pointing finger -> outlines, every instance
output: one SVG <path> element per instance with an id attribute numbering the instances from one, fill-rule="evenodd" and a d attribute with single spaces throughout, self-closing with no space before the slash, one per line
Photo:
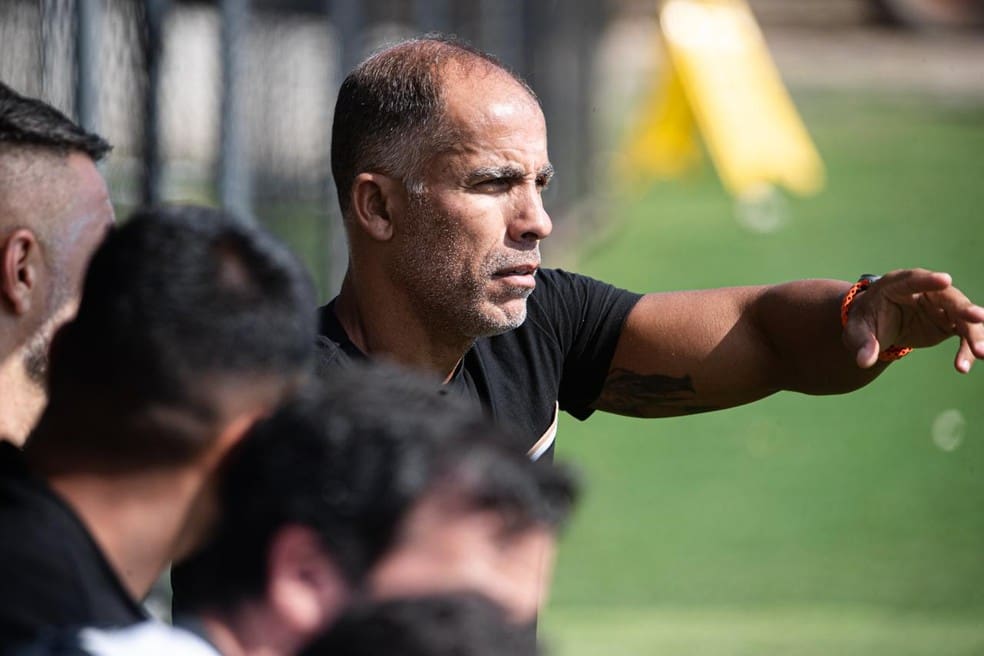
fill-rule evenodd
<path id="1" fill-rule="evenodd" d="M 952 285 L 952 278 L 948 273 L 940 272 L 934 272 L 922 269 L 916 269 L 895 273 L 887 274 L 879 282 L 883 283 L 885 292 L 895 298 L 928 292 L 945 290 Z"/>
<path id="2" fill-rule="evenodd" d="M 984 307 L 974 305 L 970 305 L 960 311 L 959 315 L 963 320 L 974 323 L 984 324 Z"/>
<path id="3" fill-rule="evenodd" d="M 960 342 L 955 361 L 955 367 L 957 371 L 964 374 L 969 373 L 972 366 L 974 357 L 967 339 L 961 339 Z"/>

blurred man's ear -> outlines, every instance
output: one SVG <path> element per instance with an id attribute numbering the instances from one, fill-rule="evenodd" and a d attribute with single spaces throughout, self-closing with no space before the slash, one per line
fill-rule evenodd
<path id="1" fill-rule="evenodd" d="M 325 629 L 339 613 L 348 601 L 351 592 L 343 576 L 325 550 L 320 539 L 312 529 L 298 525 L 289 525 L 278 530 L 271 542 L 268 554 L 267 604 L 285 628 L 304 640 L 310 639 Z"/>
<path id="2" fill-rule="evenodd" d="M 372 239 L 379 241 L 387 241 L 392 238 L 394 227 L 394 219 L 406 209 L 406 192 L 401 181 L 386 175 L 377 173 L 363 172 L 356 176 L 352 189 L 352 211 L 355 224 Z"/>
<path id="3" fill-rule="evenodd" d="M 2 244 L 0 252 L 0 293 L 4 305 L 17 315 L 27 314 L 32 308 L 32 303 L 35 299 L 34 292 L 38 288 L 43 265 L 43 260 L 40 244 L 32 231 L 23 228 L 14 231 Z"/>

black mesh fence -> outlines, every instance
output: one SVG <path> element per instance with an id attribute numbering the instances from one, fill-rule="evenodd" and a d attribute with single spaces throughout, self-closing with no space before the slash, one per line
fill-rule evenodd
<path id="1" fill-rule="evenodd" d="M 551 156 L 560 173 L 546 200 L 556 222 L 577 199 L 590 191 L 594 132 L 589 109 L 593 52 L 607 13 L 606 3 L 587 0 L 226 0 L 207 2 L 168 0 L 3 0 L 0 4 L 0 79 L 25 94 L 41 97 L 108 138 L 116 148 L 104 168 L 121 218 L 140 202 L 157 201 L 221 204 L 260 220 L 282 236 L 305 258 L 326 296 L 334 293 L 346 262 L 329 170 L 330 123 L 334 97 L 343 74 L 372 50 L 388 42 L 430 31 L 454 33 L 493 53 L 529 80 L 541 98 L 549 127 Z"/>

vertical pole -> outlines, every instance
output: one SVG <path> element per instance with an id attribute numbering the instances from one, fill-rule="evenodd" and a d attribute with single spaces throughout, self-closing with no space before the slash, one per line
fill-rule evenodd
<path id="1" fill-rule="evenodd" d="M 163 174 L 160 138 L 160 100 L 161 62 L 163 53 L 164 33 L 164 22 L 170 7 L 170 0 L 145 0 L 145 13 L 146 33 L 144 45 L 144 60 L 147 78 L 144 94 L 143 147 L 143 167 L 141 185 L 141 203 L 146 204 L 159 204 L 162 199 L 161 179 Z"/>
<path id="2" fill-rule="evenodd" d="M 524 25 L 523 6 L 521 0 L 481 0 L 479 7 L 479 39 L 481 48 L 495 55 L 512 70 L 517 70 L 522 65 Z"/>
<path id="3" fill-rule="evenodd" d="M 103 8 L 103 0 L 75 0 L 76 42 L 76 71 L 75 110 L 79 124 L 86 130 L 99 132 L 99 99 L 100 79 L 99 48 L 101 41 L 101 27 Z"/>
<path id="4" fill-rule="evenodd" d="M 533 64 L 531 75 L 533 84 L 541 98 L 548 131 L 551 158 L 558 166 L 558 177 L 547 198 L 555 218 L 561 218 L 572 206 L 575 199 L 584 192 L 581 177 L 584 135 L 579 133 L 580 120 L 578 116 L 581 107 L 578 96 L 581 72 L 580 60 L 577 54 L 577 26 L 582 17 L 569 7 L 559 9 L 534 1 L 530 14 L 533 22 L 530 33 L 544 35 L 536 44 L 537 51 L 531 60 Z"/>
<path id="5" fill-rule="evenodd" d="M 586 196 L 596 194 L 600 191 L 594 181 L 598 180 L 600 145 L 598 138 L 598 117 L 595 104 L 596 76 L 596 57 L 602 32 L 608 21 L 607 7 L 602 3 L 597 3 L 592 0 L 576 0 L 577 14 L 583 18 L 577 25 L 576 35 L 577 43 L 576 52 L 579 74 L 578 78 L 577 123 L 577 133 L 583 136 L 581 140 L 582 148 L 578 161 L 580 169 L 578 173 L 579 191 Z"/>
<path id="6" fill-rule="evenodd" d="M 221 206 L 249 221 L 254 221 L 251 201 L 250 166 L 247 141 L 248 137 L 243 86 L 246 61 L 245 44 L 249 20 L 250 0 L 221 0 L 221 53 L 222 75 L 220 157 L 218 183 Z"/>
<path id="7" fill-rule="evenodd" d="M 326 4 L 340 42 L 337 63 L 329 87 L 336 94 L 345 76 L 361 62 L 365 17 L 362 0 L 328 0 Z M 326 228 L 327 256 L 324 269 L 325 285 L 330 295 L 334 295 L 340 288 L 346 272 L 348 261 L 347 241 L 342 218 L 337 211 L 330 212 Z M 335 196 L 337 192 L 329 173 L 328 195 L 330 204 L 335 207 Z"/>
<path id="8" fill-rule="evenodd" d="M 340 84 L 342 79 L 361 61 L 362 53 L 362 38 L 365 25 L 365 15 L 362 0 L 335 0 L 331 2 L 332 10 L 332 18 L 341 39 L 341 49 L 340 74 L 335 89 Z"/>
<path id="9" fill-rule="evenodd" d="M 451 20 L 449 0 L 415 0 L 414 7 L 414 20 L 420 32 L 437 32 L 446 33 L 451 31 Z"/>
<path id="10" fill-rule="evenodd" d="M 51 100 L 51 89 L 54 85 L 52 80 L 55 56 L 54 57 L 55 25 L 55 8 L 52 0 L 42 0 L 40 7 L 40 38 L 39 42 L 40 56 L 40 69 L 41 87 L 39 95 L 44 98 Z"/>

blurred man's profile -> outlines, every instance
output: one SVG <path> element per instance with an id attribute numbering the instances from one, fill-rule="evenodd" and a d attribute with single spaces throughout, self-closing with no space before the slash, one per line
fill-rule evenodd
<path id="1" fill-rule="evenodd" d="M 481 592 L 501 604 L 512 621 L 526 625 L 533 619 L 547 592 L 557 533 L 576 499 L 577 485 L 564 468 L 534 463 L 509 447 L 509 440 L 467 405 L 438 393 L 438 384 L 391 367 L 372 366 L 339 372 L 323 385 L 261 422 L 231 454 L 220 492 L 220 521 L 206 547 L 173 570 L 176 622 L 200 628 L 223 653 L 293 654 L 326 629 L 352 600 L 393 598 L 440 592 Z"/>
<path id="2" fill-rule="evenodd" d="M 58 331 L 52 346 L 49 401 L 23 452 L 9 444 L 0 444 L 0 644 L 9 645 L 59 627 L 122 626 L 146 619 L 139 602 L 170 560 L 197 546 L 213 520 L 212 481 L 217 467 L 257 419 L 268 414 L 307 378 L 314 335 L 312 286 L 299 262 L 273 237 L 226 214 L 192 206 L 143 210 L 108 235 L 90 263 L 77 316 Z"/>
<path id="3" fill-rule="evenodd" d="M 0 439 L 22 445 L 44 406 L 50 342 L 55 330 L 75 313 L 84 272 L 90 256 L 115 219 L 105 184 L 95 165 L 111 148 L 101 137 L 85 131 L 47 103 L 20 95 L 0 82 L 0 391 Z"/>

